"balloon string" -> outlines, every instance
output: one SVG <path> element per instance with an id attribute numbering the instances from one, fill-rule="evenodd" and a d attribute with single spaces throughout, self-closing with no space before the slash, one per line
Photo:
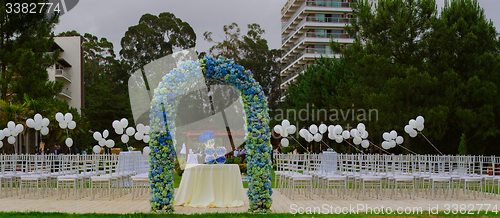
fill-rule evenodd
<path id="1" fill-rule="evenodd" d="M 292 136 L 289 136 L 292 138 L 303 148 L 309 153 L 310 153 L 308 149 L 303 146 L 300 142 L 297 142 L 299 141 Z"/>
<path id="2" fill-rule="evenodd" d="M 406 150 L 410 152 L 415 155 L 418 155 L 416 153 L 405 147 L 399 144 L 397 144 L 397 145 Z"/>
<path id="3" fill-rule="evenodd" d="M 378 146 L 370 141 L 369 142 L 369 143 L 381 150 L 387 154 L 391 154 L 389 152 L 382 148 Z"/>
<path id="4" fill-rule="evenodd" d="M 344 140 L 344 141 L 354 148 L 359 152 L 363 153 L 364 155 L 364 152 L 356 147 L 357 146 L 352 145 L 351 143 L 346 140 Z"/>
<path id="5" fill-rule="evenodd" d="M 434 148 L 442 155 L 444 154 L 439 150 L 438 150 L 436 146 L 432 145 L 434 144 L 430 142 L 425 135 L 421 132 L 419 132 Z"/>
<path id="6" fill-rule="evenodd" d="M 322 144 L 325 144 L 328 148 L 332 149 L 329 145 L 322 140 L 320 141 L 324 143 Z"/>

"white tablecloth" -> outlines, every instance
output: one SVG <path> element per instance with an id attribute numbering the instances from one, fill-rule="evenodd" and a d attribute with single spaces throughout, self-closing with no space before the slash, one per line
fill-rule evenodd
<path id="1" fill-rule="evenodd" d="M 187 161 L 188 164 L 196 164 L 200 163 L 198 161 L 198 154 L 188 154 Z"/>
<path id="2" fill-rule="evenodd" d="M 239 207 L 244 205 L 244 200 L 246 197 L 238 165 L 234 164 L 216 164 L 212 165 L 204 164 L 188 164 L 185 169 L 178 191 L 175 197 L 175 205 L 181 205 L 195 207 Z"/>

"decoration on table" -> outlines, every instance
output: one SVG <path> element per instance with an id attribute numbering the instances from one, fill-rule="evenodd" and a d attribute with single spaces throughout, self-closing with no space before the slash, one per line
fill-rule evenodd
<path id="1" fill-rule="evenodd" d="M 216 162 L 219 164 L 224 164 L 226 161 L 225 155 L 227 151 L 228 150 L 224 147 L 218 147 L 216 150 Z"/>
<path id="2" fill-rule="evenodd" d="M 202 133 L 199 138 L 199 141 L 205 145 L 205 147 L 204 151 L 206 155 L 205 160 L 206 163 L 209 164 L 214 164 L 216 160 L 216 151 L 214 147 L 215 143 L 214 139 L 215 135 L 212 131 L 207 131 L 203 133 Z"/>
<path id="3" fill-rule="evenodd" d="M 444 154 L 431 142 L 429 140 L 422 132 L 424 128 L 424 121 L 425 121 L 423 116 L 419 116 L 415 119 L 410 119 L 408 125 L 407 124 L 404 128 L 405 132 L 409 134 L 411 138 L 412 137 L 416 137 L 419 132 L 429 144 L 430 143 L 432 147 L 442 155 Z"/>
<path id="4" fill-rule="evenodd" d="M 150 117 L 151 131 L 150 147 L 152 150 L 150 154 L 151 160 L 151 168 L 149 176 L 151 183 L 151 196 L 150 201 L 153 211 L 162 210 L 169 212 L 173 211 L 173 199 L 174 191 L 172 186 L 175 151 L 175 120 L 178 100 L 200 76 L 200 70 L 207 81 L 218 81 L 231 86 L 241 95 L 245 109 L 246 119 L 246 129 L 247 172 L 249 182 L 247 194 L 249 198 L 249 211 L 258 212 L 269 212 L 272 202 L 271 197 L 272 193 L 271 186 L 272 171 L 270 140 L 271 134 L 268 126 L 269 118 L 267 103 L 261 86 L 254 79 L 250 71 L 245 71 L 243 67 L 235 64 L 232 60 L 222 58 L 216 59 L 208 56 L 198 61 L 184 61 L 179 63 L 178 67 L 166 74 L 155 90 L 151 105 Z"/>

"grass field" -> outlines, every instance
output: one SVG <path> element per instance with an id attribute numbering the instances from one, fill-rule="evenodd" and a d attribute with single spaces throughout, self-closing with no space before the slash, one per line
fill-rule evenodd
<path id="1" fill-rule="evenodd" d="M 263 216 L 271 218 L 283 218 L 287 217 L 302 218 L 319 218 L 336 216 L 334 217 L 386 217 L 384 216 L 393 217 L 464 217 L 498 217 L 499 215 L 492 213 L 485 214 L 484 212 L 467 215 L 450 215 L 442 213 L 434 215 L 429 215 L 425 213 L 421 215 L 383 215 L 351 214 L 343 215 L 345 214 L 335 215 L 315 214 L 307 215 L 305 214 L 301 215 L 283 214 L 273 213 L 264 215 L 260 214 L 242 213 L 219 213 L 197 214 L 186 215 L 184 214 L 151 214 L 147 213 L 125 214 L 97 214 L 95 213 L 89 214 L 50 213 L 34 212 L 25 213 L 15 212 L 7 212 L 9 213 L 0 212 L 0 217 L 5 218 L 77 218 L 146 218 L 169 217 L 175 218 L 190 217 L 211 217 L 246 218 L 261 217 Z"/>

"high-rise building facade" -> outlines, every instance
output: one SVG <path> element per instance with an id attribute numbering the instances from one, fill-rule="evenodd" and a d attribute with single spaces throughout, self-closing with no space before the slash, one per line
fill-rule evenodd
<path id="1" fill-rule="evenodd" d="M 83 50 L 82 46 L 83 42 L 83 38 L 79 36 L 64 36 L 62 37 L 54 37 L 54 50 L 57 49 L 61 50 L 59 59 L 55 65 L 47 69 L 49 77 L 49 80 L 55 81 L 60 81 L 64 83 L 64 87 L 61 93 L 57 96 L 60 100 L 67 101 L 70 107 L 75 107 L 81 114 L 81 109 L 84 105 L 83 66 Z"/>
<path id="2" fill-rule="evenodd" d="M 333 53 L 329 45 L 331 39 L 340 43 L 342 47 L 353 43 L 354 39 L 345 30 L 346 25 L 350 25 L 354 20 L 351 7 L 355 0 L 288 0 L 281 11 L 282 30 L 281 28 L 282 43 L 281 48 L 283 52 L 282 61 L 283 67 L 280 74 L 282 79 L 281 88 L 283 93 L 288 89 L 288 83 L 293 83 L 298 74 L 303 72 L 308 64 L 315 64 L 315 58 L 323 57 L 338 57 L 339 55 Z"/>

